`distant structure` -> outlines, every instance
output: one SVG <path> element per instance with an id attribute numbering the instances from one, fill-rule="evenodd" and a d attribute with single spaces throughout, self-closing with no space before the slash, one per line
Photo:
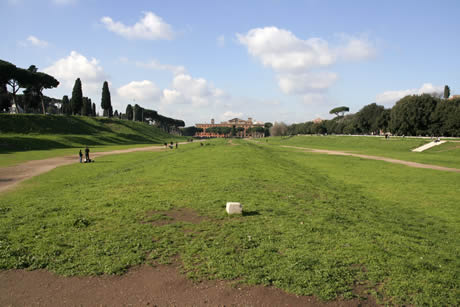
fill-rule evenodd
<path id="1" fill-rule="evenodd" d="M 250 128 L 257 127 L 264 127 L 264 123 L 259 121 L 255 121 L 251 118 L 244 120 L 237 118 L 233 118 L 233 119 L 216 124 L 214 119 L 211 119 L 211 123 L 195 124 L 196 128 L 202 128 L 204 132 L 197 132 L 195 136 L 198 137 L 202 137 L 209 138 L 213 137 L 220 138 L 224 137 L 227 135 L 206 132 L 206 129 L 213 127 L 228 127 L 233 128 L 233 127 L 237 130 L 236 137 L 246 137 L 249 133 L 246 131 Z"/>
<path id="2" fill-rule="evenodd" d="M 314 119 L 313 122 L 313 123 L 318 124 L 322 122 L 324 120 L 322 119 L 318 117 L 319 118 Z"/>
<path id="3" fill-rule="evenodd" d="M 459 99 L 460 97 L 460 95 L 454 95 L 449 98 L 448 99 L 448 100 Z"/>

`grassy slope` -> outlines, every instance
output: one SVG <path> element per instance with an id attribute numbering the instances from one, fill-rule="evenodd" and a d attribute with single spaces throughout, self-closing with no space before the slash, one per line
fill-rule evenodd
<path id="1" fill-rule="evenodd" d="M 420 153 L 411 152 L 411 150 L 431 141 L 426 139 L 406 138 L 401 138 L 393 137 L 387 140 L 382 137 L 339 136 L 297 136 L 288 138 L 270 138 L 267 144 L 283 145 L 321 149 L 344 151 L 365 154 L 381 156 L 422 163 L 438 165 L 457 168 L 460 168 L 460 143 L 456 142 L 448 142 Z"/>
<path id="2" fill-rule="evenodd" d="M 216 140 L 211 146 L 187 145 L 178 150 L 154 153 L 138 153 L 105 157 L 90 165 L 69 165 L 27 181 L 21 189 L 0 196 L 0 268 L 43 268 L 66 275 L 79 275 L 124 272 L 128 267 L 151 260 L 165 262 L 178 253 L 190 278 L 211 278 L 234 279 L 244 283 L 272 285 L 298 294 L 313 295 L 332 300 L 335 296 L 352 297 L 353 283 L 364 283 L 381 300 L 398 304 L 413 303 L 417 304 L 456 305 L 460 302 L 458 289 L 459 245 L 459 174 L 411 168 L 375 161 L 311 154 L 241 141 L 239 146 L 226 145 L 224 140 Z M 166 218 L 161 214 L 148 213 L 154 210 L 168 210 L 180 207 L 192 208 L 208 219 L 198 224 L 181 222 L 160 226 L 154 226 L 145 222 Z M 224 211 L 226 201 L 241 201 L 247 214 L 241 217 L 227 217 Z"/>
<path id="3" fill-rule="evenodd" d="M 87 145 L 94 151 L 112 150 L 142 144 L 159 144 L 166 141 L 182 139 L 183 138 L 174 137 L 158 129 L 143 123 L 114 119 L 85 117 L 81 116 L 20 115 L 0 114 L 0 167 L 19 163 L 24 161 L 78 153 L 74 148 L 81 148 Z"/>

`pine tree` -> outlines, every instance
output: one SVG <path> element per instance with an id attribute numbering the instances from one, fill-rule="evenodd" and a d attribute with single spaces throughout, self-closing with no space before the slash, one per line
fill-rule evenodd
<path id="1" fill-rule="evenodd" d="M 81 114 L 81 112 L 83 104 L 83 98 L 81 82 L 79 78 L 77 78 L 74 85 L 70 102 L 72 106 L 72 112 L 74 115 L 79 114 Z"/>
<path id="2" fill-rule="evenodd" d="M 444 98 L 447 99 L 450 97 L 450 89 L 448 85 L 445 85 L 444 90 Z"/>
<path id="3" fill-rule="evenodd" d="M 110 111 L 111 107 L 111 99 L 107 81 L 106 80 L 103 84 L 102 94 L 101 103 L 101 107 L 103 110 L 104 117 L 105 116 L 111 117 Z"/>

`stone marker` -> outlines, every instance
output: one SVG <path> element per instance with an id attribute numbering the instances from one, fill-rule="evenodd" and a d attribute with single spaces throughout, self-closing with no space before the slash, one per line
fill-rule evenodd
<path id="1" fill-rule="evenodd" d="M 226 210 L 228 214 L 242 214 L 242 205 L 238 202 L 227 202 L 226 206 Z"/>

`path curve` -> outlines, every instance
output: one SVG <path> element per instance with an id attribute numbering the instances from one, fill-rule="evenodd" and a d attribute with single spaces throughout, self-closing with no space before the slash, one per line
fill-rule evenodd
<path id="1" fill-rule="evenodd" d="M 456 172 L 460 173 L 460 169 L 454 168 L 445 167 L 436 165 L 424 164 L 420 163 L 389 158 L 378 156 L 367 155 L 345 152 L 342 151 L 326 150 L 309 148 L 292 146 L 281 145 L 281 147 L 298 149 L 303 150 L 309 152 L 326 154 L 333 155 L 350 156 L 357 157 L 365 159 L 369 159 L 383 161 L 391 163 L 406 165 L 406 166 L 418 168 L 430 169 L 443 171 Z"/>
<path id="2" fill-rule="evenodd" d="M 39 160 L 33 160 L 17 165 L 0 168 L 0 193 L 1 193 L 16 186 L 23 181 L 30 178 L 49 171 L 57 167 L 74 163 L 78 163 L 79 161 L 78 155 L 73 155 L 71 156 L 65 156 Z M 160 151 L 166 149 L 161 145 L 155 145 L 146 147 L 132 148 L 110 151 L 89 153 L 91 158 L 95 158 L 102 157 L 107 155 L 128 153 L 146 151 Z M 188 144 L 188 142 L 182 142 L 181 144 Z"/>

